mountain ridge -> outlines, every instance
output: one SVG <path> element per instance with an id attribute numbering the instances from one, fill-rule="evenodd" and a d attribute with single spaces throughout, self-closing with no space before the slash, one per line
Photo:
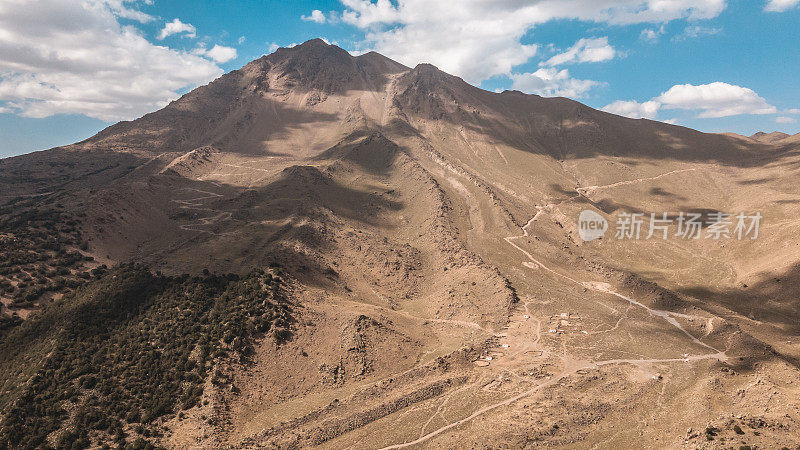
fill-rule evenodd
<path id="1" fill-rule="evenodd" d="M 425 96 L 420 87 L 427 83 L 434 90 L 456 83 L 459 91 L 469 93 L 466 98 L 462 93 L 460 101 L 469 99 L 483 107 L 499 98 L 520 99 L 501 102 L 505 108 L 540 111 L 559 111 L 560 117 L 547 117 L 550 123 L 569 117 L 578 124 L 584 116 L 605 130 L 625 129 L 625 123 L 632 120 L 653 124 L 648 141 L 657 142 L 651 136 L 675 134 L 671 141 L 690 138 L 704 140 L 703 147 L 746 149 L 745 145 L 718 134 L 707 134 L 679 126 L 641 119 L 630 119 L 596 110 L 573 100 L 560 97 L 546 98 L 517 91 L 489 92 L 473 86 L 424 62 L 411 69 L 374 51 L 357 56 L 317 38 L 290 48 L 281 48 L 188 93 L 161 109 L 135 120 L 119 122 L 78 143 L 55 148 L 68 150 L 93 149 L 128 151 L 153 155 L 154 151 L 186 152 L 205 145 L 216 145 L 230 133 L 229 127 L 245 127 L 254 114 L 253 108 L 265 108 L 257 96 L 269 89 L 285 91 L 295 85 L 305 86 L 310 96 L 302 100 L 308 104 L 323 101 L 326 95 L 335 92 L 340 94 L 351 88 L 378 91 L 383 89 L 384 77 L 405 72 L 405 82 L 415 82 L 418 96 Z M 775 132 L 766 137 L 760 132 L 749 139 L 757 144 L 775 145 L 791 136 Z M 766 149 L 753 147 L 744 155 L 731 155 L 723 151 L 706 151 L 708 155 L 721 161 L 751 156 Z M 523 140 L 548 141 L 546 137 L 528 134 L 514 140 L 514 145 L 523 145 Z M 551 155 L 558 154 L 557 145 L 551 139 L 545 145 Z M 404 106 L 411 107 L 411 102 L 424 100 L 406 98 Z M 501 112 L 495 111 L 507 123 L 514 122 Z M 671 150 L 661 145 L 648 145 L 664 147 L 662 153 L 667 158 Z M 449 114 L 455 111 L 437 110 L 436 114 Z M 631 138 L 627 142 L 619 147 L 630 147 Z M 313 74 L 311 79 L 305 79 L 303 74 Z"/>

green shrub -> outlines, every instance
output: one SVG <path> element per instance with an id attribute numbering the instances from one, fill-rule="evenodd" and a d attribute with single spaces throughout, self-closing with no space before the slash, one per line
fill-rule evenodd
<path id="1" fill-rule="evenodd" d="M 21 360 L 33 365 L 32 360 L 23 358 L 32 346 L 40 346 L 47 355 L 39 367 L 22 367 L 23 371 L 34 372 L 27 380 L 19 380 L 13 385 L 25 387 L 11 405 L 0 429 L 0 447 L 41 446 L 46 435 L 70 425 L 73 432 L 63 434 L 63 448 L 84 444 L 94 436 L 89 430 L 103 430 L 109 442 L 91 442 L 98 446 L 113 441 L 120 445 L 126 441 L 122 423 L 139 424 L 144 435 L 156 435 L 160 418 L 197 405 L 203 396 L 203 385 L 216 361 L 233 353 L 248 354 L 258 329 L 276 329 L 275 340 L 290 339 L 293 317 L 282 280 L 256 271 L 243 278 L 234 275 L 193 277 L 167 277 L 152 273 L 143 267 L 127 264 L 113 269 L 55 303 L 46 306 L 40 313 L 8 332 L 5 351 L 0 354 L 0 373 L 5 374 L 4 382 L 12 382 Z M 65 402 L 78 403 L 78 409 L 72 416 L 64 409 Z M 230 381 L 216 376 L 214 382 L 225 384 Z"/>

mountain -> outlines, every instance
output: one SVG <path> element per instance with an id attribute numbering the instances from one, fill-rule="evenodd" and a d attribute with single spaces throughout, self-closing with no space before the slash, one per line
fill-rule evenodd
<path id="1" fill-rule="evenodd" d="M 764 133 L 766 132 L 758 132 L 749 137 L 749 138 L 758 142 L 764 143 L 773 144 L 786 139 L 790 137 L 788 134 L 780 132 Z"/>
<path id="2" fill-rule="evenodd" d="M 706 445 L 797 446 L 798 367 L 798 231 L 800 154 L 788 141 L 706 133 L 649 120 L 622 118 L 564 98 L 545 98 L 513 91 L 489 93 L 424 63 L 411 69 L 374 52 L 356 56 L 319 39 L 260 58 L 135 121 L 117 123 L 84 142 L 0 161 L 0 220 L 3 335 L 0 441 L 7 447 L 132 445 L 174 448 L 212 447 L 564 446 L 701 446 Z M 643 227 L 639 239 L 617 239 L 613 232 L 622 213 L 674 215 L 696 213 L 706 225 L 719 227 L 720 213 L 763 216 L 758 238 L 681 239 L 673 219 L 667 240 Z M 608 222 L 610 229 L 602 239 L 582 241 L 577 217 L 586 209 Z"/>
<path id="3" fill-rule="evenodd" d="M 781 141 L 782 144 L 795 144 L 800 143 L 800 133 L 793 135 L 786 138 Z"/>

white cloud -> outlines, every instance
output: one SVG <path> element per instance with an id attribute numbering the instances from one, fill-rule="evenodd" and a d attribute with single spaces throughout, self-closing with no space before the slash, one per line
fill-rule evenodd
<path id="1" fill-rule="evenodd" d="M 688 27 L 684 30 L 684 34 L 688 37 L 695 38 L 704 35 L 714 35 L 720 33 L 723 29 L 715 27 L 710 27 L 694 25 Z"/>
<path id="2" fill-rule="evenodd" d="M 137 21 L 141 23 L 147 23 L 156 19 L 152 16 L 132 8 L 129 8 L 124 4 L 129 3 L 136 3 L 136 0 L 99 0 L 94 3 L 103 4 L 112 11 L 112 13 L 121 18 Z M 144 4 L 152 5 L 152 0 L 143 0 Z"/>
<path id="3" fill-rule="evenodd" d="M 176 18 L 171 22 L 166 23 L 165 26 L 158 35 L 158 39 L 161 40 L 165 39 L 167 37 L 178 34 L 184 34 L 185 37 L 194 38 L 196 37 L 196 30 L 194 26 L 190 24 L 181 22 L 180 20 Z"/>
<path id="4" fill-rule="evenodd" d="M 527 93 L 532 93 L 549 97 L 560 96 L 574 98 L 579 98 L 585 95 L 591 88 L 601 83 L 591 80 L 582 80 L 571 78 L 567 69 L 560 70 L 553 68 L 541 68 L 533 73 L 510 74 L 513 88 Z"/>
<path id="5" fill-rule="evenodd" d="M 719 34 L 722 30 L 721 28 L 704 26 L 695 25 L 691 25 L 686 27 L 682 33 L 675 36 L 672 40 L 679 41 L 684 41 L 690 39 L 697 38 L 703 36 L 709 36 Z"/>
<path id="6" fill-rule="evenodd" d="M 276 43 L 272 42 L 274 43 L 268 43 L 269 47 L 268 48 L 268 53 L 272 53 L 279 49 L 280 48 L 292 48 L 300 44 L 294 42 L 290 44 L 286 45 L 280 45 Z"/>
<path id="7" fill-rule="evenodd" d="M 656 118 L 661 109 L 672 109 L 698 111 L 698 118 L 717 118 L 735 115 L 749 114 L 758 115 L 779 113 L 778 109 L 750 89 L 721 82 L 716 82 L 708 84 L 695 86 L 690 84 L 676 85 L 652 100 L 640 103 L 636 101 L 616 101 L 602 108 L 603 111 L 632 118 Z M 788 110 L 781 113 L 790 114 L 797 110 Z M 778 122 L 782 119 L 792 119 L 787 117 L 778 117 Z"/>
<path id="8" fill-rule="evenodd" d="M 783 12 L 793 8 L 800 4 L 800 0 L 769 0 L 765 7 L 765 11 L 772 12 Z"/>
<path id="9" fill-rule="evenodd" d="M 305 21 L 309 21 L 322 24 L 326 22 L 326 18 L 322 11 L 318 10 L 313 10 L 311 14 L 308 16 L 304 16 L 306 15 L 301 16 L 301 19 Z"/>
<path id="10" fill-rule="evenodd" d="M 408 5 L 409 2 L 405 2 L 396 8 L 389 0 L 378 0 L 374 2 L 367 0 L 340 0 L 346 8 L 342 15 L 342 21 L 360 28 L 365 28 L 380 24 L 388 24 L 400 21 L 401 12 L 400 11 L 408 6 L 413 10 L 415 5 Z"/>
<path id="11" fill-rule="evenodd" d="M 178 92 L 212 80 L 223 71 L 214 63 L 201 57 L 150 42 L 134 27 L 120 25 L 119 17 L 148 22 L 149 16 L 130 9 L 132 2 L 105 0 L 76 2 L 69 0 L 1 0 L 0 5 L 0 100 L 17 113 L 31 117 L 45 117 L 56 114 L 80 114 L 108 121 L 131 119 L 164 106 L 179 96 Z"/>
<path id="12" fill-rule="evenodd" d="M 206 57 L 218 63 L 224 63 L 233 60 L 238 56 L 235 48 L 218 45 L 214 45 L 211 49 L 207 49 L 204 47 L 199 47 L 192 52 L 197 55 Z"/>
<path id="13" fill-rule="evenodd" d="M 243 44 L 246 40 L 246 37 L 244 36 L 240 36 L 237 41 L 239 45 Z"/>
<path id="14" fill-rule="evenodd" d="M 680 109 L 700 111 L 698 118 L 717 118 L 743 114 L 772 114 L 778 112 L 777 108 L 771 105 L 763 98 L 750 89 L 721 82 L 715 82 L 708 84 L 695 86 L 690 84 L 676 85 L 653 100 L 661 103 L 665 109 Z"/>
<path id="15" fill-rule="evenodd" d="M 642 118 L 651 119 L 655 119 L 661 106 L 659 102 L 650 100 L 642 103 L 634 101 L 616 101 L 602 108 L 603 111 L 635 119 Z"/>
<path id="16" fill-rule="evenodd" d="M 513 67 L 527 62 L 537 51 L 537 46 L 532 44 L 524 45 L 519 42 L 520 35 L 511 37 L 501 21 L 490 26 L 465 23 L 464 27 L 475 31 L 465 33 L 460 30 L 452 29 L 456 24 L 443 24 L 415 25 L 383 31 L 369 31 L 366 37 L 377 51 L 412 67 L 421 62 L 430 62 L 446 72 L 463 77 L 469 82 L 476 84 L 495 75 L 510 73 Z M 441 28 L 450 28 L 449 32 Z"/>
<path id="17" fill-rule="evenodd" d="M 775 121 L 780 124 L 785 124 L 796 123 L 797 121 L 796 119 L 789 117 L 784 116 L 780 116 L 775 119 Z"/>
<path id="18" fill-rule="evenodd" d="M 640 35 L 640 39 L 654 43 L 658 41 L 663 34 L 665 34 L 665 28 L 663 24 L 660 28 L 649 28 L 643 29 Z"/>
<path id="19" fill-rule="evenodd" d="M 607 37 L 590 39 L 581 39 L 574 44 L 571 48 L 564 52 L 554 56 L 542 65 L 554 66 L 571 63 L 601 62 L 613 59 L 617 53 L 615 49 L 609 44 Z"/>
<path id="20" fill-rule="evenodd" d="M 450 73 L 461 76 L 470 82 L 477 83 L 496 75 L 509 75 L 513 67 L 523 64 L 536 54 L 537 46 L 524 44 L 520 41 L 526 33 L 535 26 L 552 20 L 571 19 L 620 25 L 638 23 L 662 23 L 681 18 L 696 20 L 714 18 L 726 8 L 726 0 L 540 0 L 535 2 L 516 0 L 463 0 L 455 2 L 432 2 L 428 0 L 401 0 L 395 5 L 389 0 L 341 0 L 345 7 L 340 20 L 366 30 L 366 39 L 360 46 L 377 51 L 410 66 L 423 62 L 429 62 Z"/>

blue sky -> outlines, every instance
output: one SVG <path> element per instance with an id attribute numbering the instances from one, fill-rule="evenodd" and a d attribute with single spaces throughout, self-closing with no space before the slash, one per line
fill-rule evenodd
<path id="1" fill-rule="evenodd" d="M 469 0 L 442 2 L 417 0 L 251 1 L 169 0 L 4 0 L 0 6 L 0 158 L 78 141 L 119 120 L 131 119 L 158 108 L 185 92 L 274 49 L 321 37 L 354 53 L 376 50 L 410 66 L 426 61 L 488 90 L 517 89 L 546 96 L 561 95 L 619 114 L 671 122 L 709 132 L 731 131 L 745 134 L 763 131 L 800 132 L 800 89 L 796 88 L 800 65 L 800 0 Z"/>

